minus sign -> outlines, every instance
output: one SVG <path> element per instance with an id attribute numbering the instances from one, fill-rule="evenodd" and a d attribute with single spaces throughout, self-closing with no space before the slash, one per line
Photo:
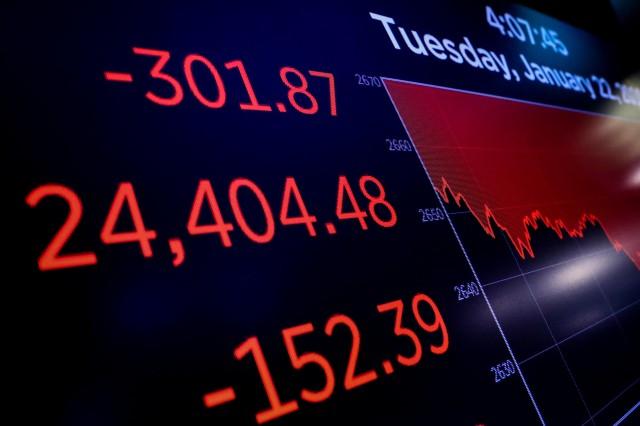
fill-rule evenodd
<path id="1" fill-rule="evenodd" d="M 211 408 L 233 401 L 236 397 L 234 389 L 232 387 L 228 387 L 220 390 L 211 392 L 204 395 L 203 399 L 204 403 L 207 408 Z"/>
<path id="2" fill-rule="evenodd" d="M 121 82 L 133 82 L 133 78 L 131 74 L 127 73 L 113 72 L 109 71 L 105 71 L 104 74 L 106 80 Z"/>

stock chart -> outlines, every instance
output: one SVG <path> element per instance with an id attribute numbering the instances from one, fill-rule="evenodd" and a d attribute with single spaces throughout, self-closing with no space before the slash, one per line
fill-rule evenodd
<path id="1" fill-rule="evenodd" d="M 523 5 L 501 2 L 324 1 L 310 4 L 162 0 L 158 2 L 58 3 L 9 3 L 2 6 L 3 147 L 5 194 L 5 322 L 11 404 L 24 421 L 60 425 L 425 425 L 632 425 L 640 421 L 640 83 L 627 59 L 638 55 L 610 38 Z"/>

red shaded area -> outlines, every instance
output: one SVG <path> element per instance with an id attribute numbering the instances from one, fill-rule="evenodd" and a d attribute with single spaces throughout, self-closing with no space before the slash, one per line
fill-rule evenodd
<path id="1" fill-rule="evenodd" d="M 607 116 L 591 114 L 494 97 L 386 79 L 385 84 L 440 195 L 448 202 L 447 187 L 459 205 L 463 198 L 475 217 L 489 235 L 494 236 L 490 217 L 507 233 L 520 256 L 533 255 L 530 231 L 541 224 L 553 229 L 561 239 L 564 233 L 574 237 L 582 236 L 587 223 L 599 222 L 615 248 L 624 251 L 640 269 L 640 183 L 637 178 L 640 168 L 640 123 Z"/>

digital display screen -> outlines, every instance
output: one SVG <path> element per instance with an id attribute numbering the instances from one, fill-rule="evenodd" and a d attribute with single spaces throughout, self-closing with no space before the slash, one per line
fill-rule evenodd
<path id="1" fill-rule="evenodd" d="M 11 3 L 3 7 L 3 181 L 8 184 L 3 252 L 7 367 L 19 417 L 32 424 L 77 425 L 566 425 L 640 424 L 640 80 L 630 72 L 628 57 L 639 55 L 602 36 L 521 5 L 497 2 L 327 1 L 314 3 L 208 2 Z"/>

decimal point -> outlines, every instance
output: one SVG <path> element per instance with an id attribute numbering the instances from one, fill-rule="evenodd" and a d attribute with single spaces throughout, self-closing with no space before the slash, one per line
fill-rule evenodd
<path id="1" fill-rule="evenodd" d="M 337 233 L 335 232 L 337 232 L 334 224 L 329 222 L 325 224 L 327 231 L 327 232 L 332 235 Z"/>
<path id="2" fill-rule="evenodd" d="M 513 37 L 513 33 L 511 31 L 507 31 L 507 35 L 510 37 Z"/>
<path id="3" fill-rule="evenodd" d="M 277 104 L 276 102 L 276 107 L 279 112 L 286 112 L 286 108 L 284 104 L 280 102 L 278 102 Z"/>
<path id="4" fill-rule="evenodd" d="M 382 364 L 384 372 L 388 375 L 393 373 L 394 371 L 393 365 L 392 364 L 389 360 L 385 360 Z"/>

